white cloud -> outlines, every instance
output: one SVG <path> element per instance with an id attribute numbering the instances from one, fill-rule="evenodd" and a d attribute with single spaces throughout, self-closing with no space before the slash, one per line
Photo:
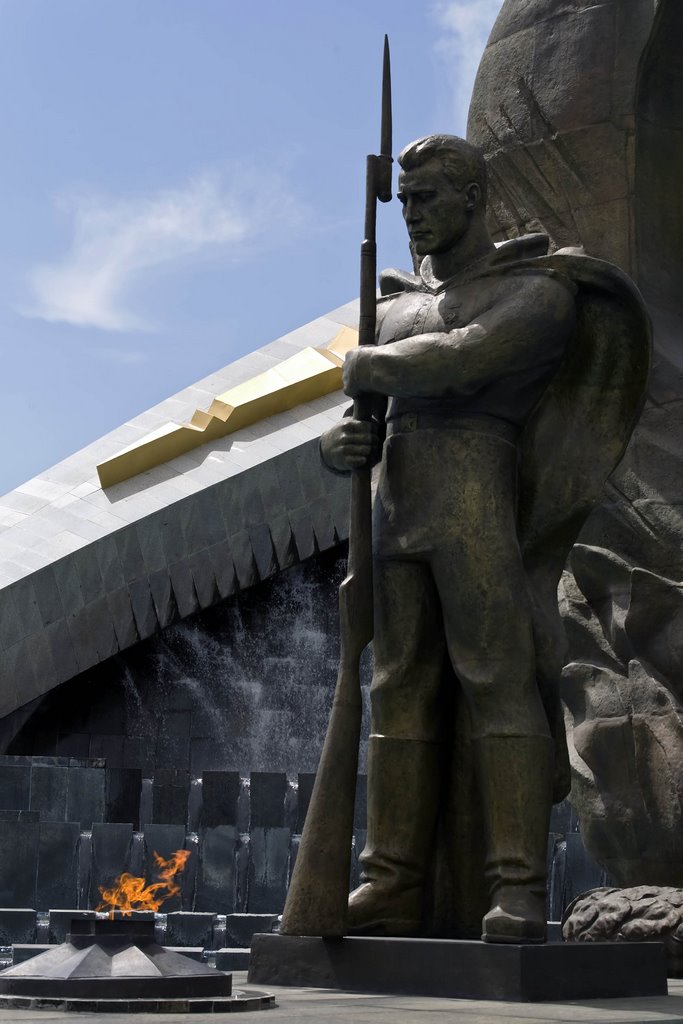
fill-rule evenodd
<path id="1" fill-rule="evenodd" d="M 113 331 L 155 329 L 150 321 L 130 308 L 130 292 L 144 273 L 205 252 L 211 247 L 247 245 L 279 223 L 291 221 L 297 209 L 280 182 L 271 179 L 264 183 L 262 175 L 243 171 L 239 173 L 205 175 L 191 181 L 185 188 L 126 198 L 80 195 L 61 200 L 61 205 L 73 219 L 73 239 L 70 250 L 60 260 L 35 267 L 28 277 L 33 300 L 23 314 L 43 319 Z"/>
<path id="2" fill-rule="evenodd" d="M 436 44 L 436 52 L 443 64 L 451 92 L 448 110 L 444 112 L 452 126 L 451 130 L 464 136 L 466 132 L 467 116 L 475 76 L 485 45 L 496 18 L 502 6 L 503 0 L 438 0 L 432 6 L 431 13 L 436 23 L 440 36 Z"/>

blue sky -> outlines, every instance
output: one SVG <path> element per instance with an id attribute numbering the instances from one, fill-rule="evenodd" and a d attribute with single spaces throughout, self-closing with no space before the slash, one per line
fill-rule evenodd
<path id="1" fill-rule="evenodd" d="M 0 0 L 0 119 L 5 157 L 0 166 L 0 324 L 4 364 L 0 381 L 1 495 L 193 381 L 356 296 L 363 211 L 365 153 L 377 151 L 382 38 L 388 31 L 392 48 L 395 152 L 412 138 L 438 130 L 464 134 L 467 107 L 478 60 L 502 0 L 263 0 L 252 5 L 241 0 Z M 399 205 L 379 209 L 379 265 L 409 265 Z"/>

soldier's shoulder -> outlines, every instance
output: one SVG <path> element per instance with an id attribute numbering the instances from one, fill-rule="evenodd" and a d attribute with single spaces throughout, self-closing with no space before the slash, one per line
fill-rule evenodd
<path id="1" fill-rule="evenodd" d="M 424 290 L 424 284 L 420 276 L 407 271 L 395 268 L 389 268 L 382 271 L 379 276 L 380 300 L 390 300 L 405 292 L 415 292 Z"/>
<path id="2" fill-rule="evenodd" d="M 534 261 L 527 264 L 499 268 L 488 280 L 500 299 L 513 296 L 519 300 L 529 302 L 560 301 L 564 302 L 575 297 L 578 289 L 575 281 L 571 275 L 564 272 L 564 268 L 545 265 L 540 261 Z"/>

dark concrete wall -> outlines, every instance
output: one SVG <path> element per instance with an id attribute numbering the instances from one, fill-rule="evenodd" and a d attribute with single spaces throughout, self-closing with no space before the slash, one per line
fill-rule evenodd
<path id="1" fill-rule="evenodd" d="M 336 677 L 338 654 L 337 588 L 344 572 L 343 550 L 339 547 L 292 568 L 136 645 L 49 693 L 14 740 L 7 753 L 105 759 L 109 771 L 135 771 L 173 785 L 170 773 L 181 773 L 178 784 L 207 770 L 287 772 L 291 775 L 315 770 L 324 734 Z"/>

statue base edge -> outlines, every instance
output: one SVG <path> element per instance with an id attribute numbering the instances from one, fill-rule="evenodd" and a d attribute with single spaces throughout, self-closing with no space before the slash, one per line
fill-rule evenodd
<path id="1" fill-rule="evenodd" d="M 251 984 L 323 988 L 350 991 L 521 1002 L 541 1002 L 667 995 L 665 950 L 661 943 L 575 943 L 553 942 L 540 945 L 490 944 L 479 941 L 369 937 L 352 936 L 341 939 L 256 933 L 252 940 L 248 979 Z"/>

